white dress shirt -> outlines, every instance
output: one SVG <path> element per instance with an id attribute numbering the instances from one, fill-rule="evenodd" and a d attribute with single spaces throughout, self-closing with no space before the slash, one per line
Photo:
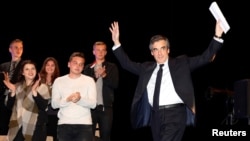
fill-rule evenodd
<path id="1" fill-rule="evenodd" d="M 179 103 L 183 103 L 183 102 L 176 92 L 173 84 L 169 69 L 168 62 L 167 60 L 164 64 L 163 68 L 163 72 L 161 84 L 159 100 L 159 104 L 160 106 L 165 105 L 167 105 Z M 159 64 L 157 64 L 157 66 L 153 72 L 149 81 L 147 87 L 149 102 L 152 106 L 153 104 L 153 98 L 155 86 L 157 73 L 159 69 Z"/>

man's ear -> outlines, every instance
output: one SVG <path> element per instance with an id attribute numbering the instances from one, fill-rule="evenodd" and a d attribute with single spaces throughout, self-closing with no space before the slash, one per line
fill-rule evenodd
<path id="1" fill-rule="evenodd" d="M 70 68 L 70 62 L 68 62 L 68 68 Z"/>

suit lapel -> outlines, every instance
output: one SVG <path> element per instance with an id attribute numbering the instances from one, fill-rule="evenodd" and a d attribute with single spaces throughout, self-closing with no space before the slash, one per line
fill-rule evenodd
<path id="1" fill-rule="evenodd" d="M 154 64 L 147 67 L 145 68 L 147 68 L 145 72 L 145 75 L 143 76 L 142 87 L 143 88 L 147 87 L 147 85 L 149 81 L 149 79 L 150 79 L 153 72 L 156 66 L 156 63 L 154 63 Z"/>
<path id="2" fill-rule="evenodd" d="M 173 83 L 175 83 L 175 70 L 174 72 L 175 67 L 175 63 L 176 63 L 175 59 L 173 59 L 169 58 L 168 65 L 169 65 L 169 69 L 170 73 Z"/>

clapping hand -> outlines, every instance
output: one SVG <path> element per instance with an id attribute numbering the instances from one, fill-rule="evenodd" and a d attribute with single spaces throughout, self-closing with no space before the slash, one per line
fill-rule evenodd
<path id="1" fill-rule="evenodd" d="M 67 99 L 67 102 L 71 102 L 70 101 L 74 103 L 78 102 L 80 100 L 81 96 L 80 97 L 80 92 L 74 92 L 76 93 L 72 93 Z"/>
<path id="2" fill-rule="evenodd" d="M 101 77 L 105 77 L 106 75 L 106 69 L 104 65 L 103 67 L 99 67 L 99 68 L 95 70 L 95 77 L 97 78 Z"/>
<path id="3" fill-rule="evenodd" d="M 12 98 L 15 94 L 16 90 L 16 86 L 10 82 L 10 80 L 7 72 L 3 72 L 4 76 L 4 80 L 3 81 L 4 83 L 10 91 L 11 93 Z"/>

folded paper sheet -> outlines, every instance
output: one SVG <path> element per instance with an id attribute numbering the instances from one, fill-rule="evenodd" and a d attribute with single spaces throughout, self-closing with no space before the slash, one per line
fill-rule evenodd
<path id="1" fill-rule="evenodd" d="M 221 26 L 225 34 L 227 33 L 227 32 L 230 28 L 230 27 L 224 16 L 219 7 L 217 3 L 216 2 L 212 2 L 209 8 L 210 11 L 214 17 L 217 21 L 220 20 L 221 22 Z"/>

